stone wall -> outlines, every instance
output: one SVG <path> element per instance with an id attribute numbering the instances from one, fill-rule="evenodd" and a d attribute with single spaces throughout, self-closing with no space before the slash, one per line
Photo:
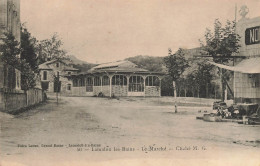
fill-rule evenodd
<path id="1" fill-rule="evenodd" d="M 128 86 L 123 86 L 113 85 L 112 88 L 112 96 L 114 94 L 116 96 L 128 96 L 127 92 L 128 94 Z"/>
<path id="2" fill-rule="evenodd" d="M 102 86 L 102 93 L 107 97 L 111 96 L 110 95 L 110 86 L 108 85 L 104 86 Z"/>
<path id="3" fill-rule="evenodd" d="M 146 86 L 145 89 L 145 96 L 148 97 L 156 97 L 160 96 L 160 88 L 157 86 Z"/>

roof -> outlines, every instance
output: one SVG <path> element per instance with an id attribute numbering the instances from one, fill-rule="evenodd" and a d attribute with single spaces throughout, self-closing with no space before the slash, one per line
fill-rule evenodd
<path id="1" fill-rule="evenodd" d="M 63 70 L 68 71 L 78 71 L 78 69 L 68 66 L 68 64 L 62 60 L 53 59 L 55 60 L 51 60 L 43 63 L 44 64 L 39 65 L 39 69 L 42 70 L 51 70 L 53 69 L 49 67 L 49 65 L 55 63 L 57 61 L 64 63 L 66 65 Z"/>
<path id="2" fill-rule="evenodd" d="M 37 68 L 47 70 L 52 70 L 49 66 L 48 67 L 46 63 L 44 63 L 38 66 L 40 67 Z"/>
<path id="3" fill-rule="evenodd" d="M 98 65 L 99 66 L 94 67 L 88 71 L 86 72 L 82 72 L 75 75 L 82 75 L 106 73 L 127 73 L 144 74 L 150 74 L 163 75 L 166 73 L 158 72 L 152 72 L 145 69 L 139 68 L 138 69 L 137 65 L 129 61 L 125 60 L 124 61 L 120 61 L 107 63 Z"/>
<path id="4" fill-rule="evenodd" d="M 103 69 L 91 70 L 88 72 L 92 73 L 107 72 L 147 72 L 149 71 L 141 68 L 133 67 L 135 68 L 120 67 L 115 67 L 113 68 L 107 68 Z"/>
<path id="5" fill-rule="evenodd" d="M 91 70 L 102 69 L 108 68 L 123 67 L 136 67 L 137 65 L 129 61 L 125 60 L 121 61 L 119 61 L 106 63 L 100 64 L 99 65 L 92 68 Z"/>
<path id="6" fill-rule="evenodd" d="M 210 63 L 221 68 L 223 68 L 229 70 L 243 73 L 254 74 L 260 73 L 260 57 L 254 57 L 256 58 L 252 58 L 246 59 L 242 61 L 238 64 L 235 66 L 229 66 L 225 65 L 212 62 L 208 62 Z"/>

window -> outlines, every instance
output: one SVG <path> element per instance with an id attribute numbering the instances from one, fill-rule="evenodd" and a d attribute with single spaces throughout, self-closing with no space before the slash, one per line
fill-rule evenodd
<path id="1" fill-rule="evenodd" d="M 93 92 L 93 81 L 92 77 L 87 77 L 86 84 L 86 92 Z"/>
<path id="2" fill-rule="evenodd" d="M 73 87 L 78 87 L 78 80 L 77 79 L 73 79 Z"/>
<path id="3" fill-rule="evenodd" d="M 110 85 L 110 78 L 108 76 L 104 76 L 102 82 L 102 84 L 103 86 Z"/>
<path id="4" fill-rule="evenodd" d="M 80 87 L 85 86 L 85 79 L 84 78 L 80 78 L 79 81 L 79 85 Z"/>
<path id="5" fill-rule="evenodd" d="M 148 76 L 146 79 L 146 83 L 145 81 L 146 85 L 147 86 L 159 86 L 160 85 L 160 81 L 158 77 L 156 76 Z"/>
<path id="6" fill-rule="evenodd" d="M 59 62 L 57 62 L 56 65 L 56 67 L 59 67 Z"/>
<path id="7" fill-rule="evenodd" d="M 112 77 L 112 85 L 119 85 L 124 86 L 122 85 L 127 85 L 127 80 L 126 76 L 120 75 L 116 75 Z"/>
<path id="8" fill-rule="evenodd" d="M 67 90 L 70 91 L 71 89 L 71 84 L 67 84 Z"/>
<path id="9" fill-rule="evenodd" d="M 47 80 L 47 71 L 43 71 L 43 80 Z"/>
<path id="10" fill-rule="evenodd" d="M 88 77 L 87 79 L 87 83 L 86 81 L 87 86 L 93 86 L 93 79 L 90 77 Z"/>
<path id="11" fill-rule="evenodd" d="M 132 92 L 143 92 L 144 90 L 144 79 L 140 76 L 131 76 L 129 80 L 129 91 Z"/>
<path id="12" fill-rule="evenodd" d="M 260 75 L 258 74 L 252 74 L 254 75 L 250 74 L 249 77 L 252 81 L 252 86 L 253 88 L 257 88 L 260 87 Z"/>
<path id="13" fill-rule="evenodd" d="M 94 79 L 94 86 L 101 86 L 101 80 L 99 76 L 96 76 Z"/>

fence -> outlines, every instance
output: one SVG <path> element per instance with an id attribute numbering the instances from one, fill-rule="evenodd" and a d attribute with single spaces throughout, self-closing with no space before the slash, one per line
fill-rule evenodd
<path id="1" fill-rule="evenodd" d="M 45 100 L 44 96 L 44 92 L 40 89 L 32 89 L 25 91 L 18 90 L 14 90 L 0 89 L 0 111 L 2 112 L 6 112 L 11 113 L 20 109 L 35 105 L 36 104 L 43 102 Z"/>

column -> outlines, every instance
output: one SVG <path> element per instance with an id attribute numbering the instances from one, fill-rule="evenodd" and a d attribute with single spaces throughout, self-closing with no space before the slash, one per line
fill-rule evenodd
<path id="1" fill-rule="evenodd" d="M 148 76 L 142 76 L 142 77 L 144 81 L 144 97 L 146 96 L 146 92 L 145 94 L 146 90 L 146 77 Z"/>
<path id="2" fill-rule="evenodd" d="M 113 75 L 111 75 L 109 76 L 110 82 L 109 80 L 110 86 L 110 97 L 112 97 L 112 79 Z"/>
<path id="3" fill-rule="evenodd" d="M 129 83 L 130 75 L 125 76 L 127 77 L 127 97 L 128 95 L 129 87 Z"/>
<path id="4" fill-rule="evenodd" d="M 103 90 L 102 88 L 103 76 L 98 77 L 100 78 L 101 90 L 102 94 L 103 93 L 102 89 Z"/>
<path id="5" fill-rule="evenodd" d="M 159 97 L 161 97 L 161 78 L 159 78 L 159 82 L 160 80 L 159 85 Z"/>

